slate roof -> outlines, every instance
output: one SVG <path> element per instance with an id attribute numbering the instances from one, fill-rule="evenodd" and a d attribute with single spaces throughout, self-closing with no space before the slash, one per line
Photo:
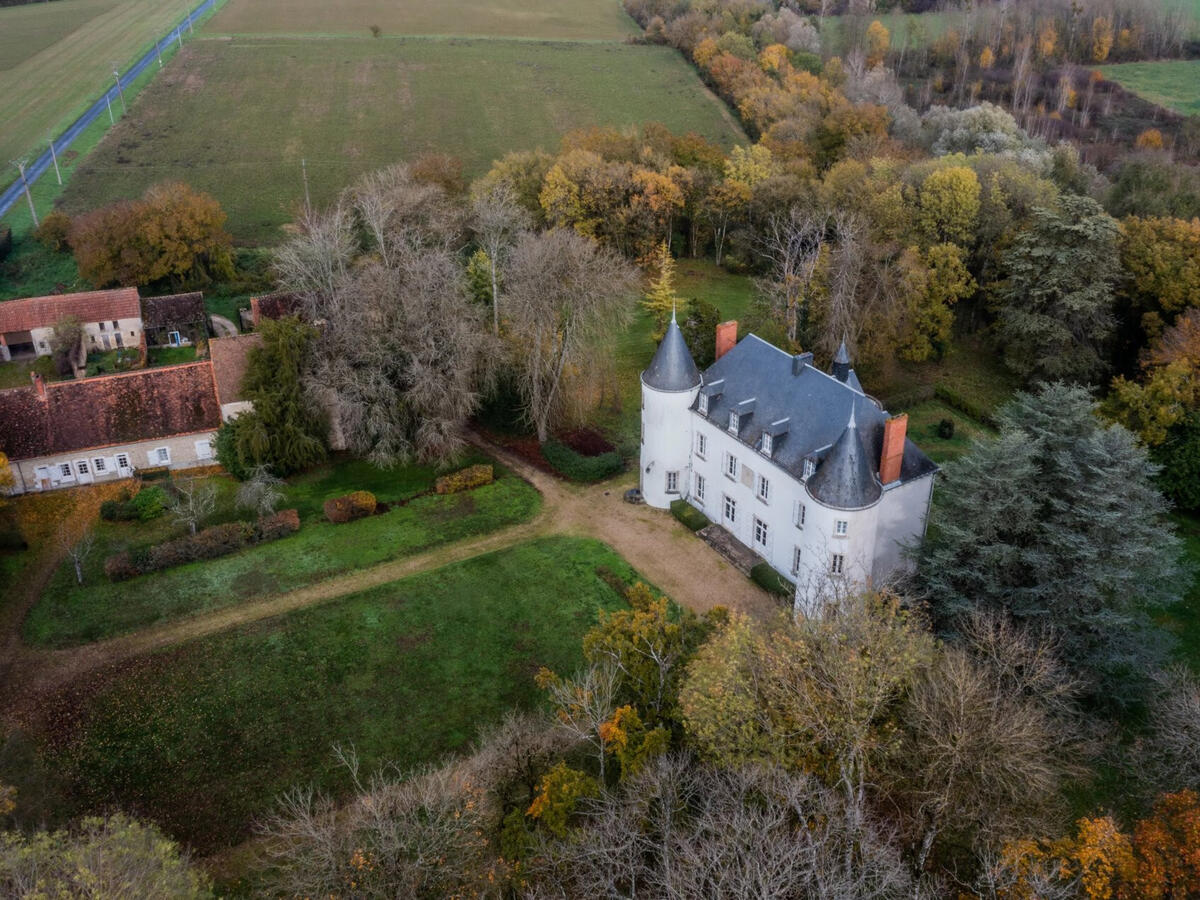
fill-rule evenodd
<path id="1" fill-rule="evenodd" d="M 666 333 L 648 367 L 642 374 L 642 380 L 647 386 L 657 390 L 677 392 L 693 389 L 701 383 L 701 377 L 673 315 Z"/>
<path id="2" fill-rule="evenodd" d="M 13 460 L 40 457 L 216 429 L 221 421 L 211 363 L 207 361 L 46 385 L 47 400 L 39 400 L 34 385 L 0 391 L 0 449 Z"/>
<path id="3" fill-rule="evenodd" d="M 807 482 L 807 489 L 811 496 L 827 506 L 842 509 L 862 508 L 874 504 L 882 494 L 882 487 L 876 474 L 878 466 L 871 458 L 858 430 L 853 410 L 850 421 Z"/>
<path id="4" fill-rule="evenodd" d="M 137 289 L 132 287 L 107 290 L 47 296 L 0 302 L 0 332 L 20 332 L 42 327 L 51 327 L 65 317 L 74 316 L 84 323 L 141 318 L 141 307 Z"/>
<path id="5" fill-rule="evenodd" d="M 890 417 L 866 394 L 813 367 L 809 353 L 796 358 L 750 333 L 703 373 L 703 393 L 709 394 L 707 418 L 720 428 L 727 428 L 730 410 L 748 399 L 755 399 L 753 413 L 740 416 L 738 440 L 757 451 L 761 446 L 761 435 L 779 421 L 787 418 L 787 432 L 774 436 L 771 460 L 799 480 L 803 478 L 805 458 L 811 459 L 818 467 L 809 480 L 809 493 L 813 493 L 814 478 L 824 494 L 845 508 L 868 506 L 878 498 L 878 467 L 882 446 L 884 422 Z M 845 482 L 843 449 L 834 454 L 835 444 L 843 437 L 853 413 L 856 433 L 869 469 L 869 479 L 856 475 L 849 487 L 833 489 L 832 484 Z M 937 471 L 937 466 L 909 440 L 905 442 L 900 481 L 905 482 Z M 828 462 L 833 467 L 821 478 L 817 476 Z M 862 472 L 861 466 L 853 462 L 853 471 Z"/>
<path id="6" fill-rule="evenodd" d="M 262 345 L 261 335 L 255 333 L 226 337 L 209 339 L 209 352 L 216 382 L 218 400 L 221 405 L 242 401 L 242 383 L 249 364 L 249 350 Z"/>
<path id="7" fill-rule="evenodd" d="M 141 299 L 141 306 L 144 329 L 165 328 L 174 330 L 184 326 L 205 322 L 206 313 L 202 293 L 194 292 Z"/>

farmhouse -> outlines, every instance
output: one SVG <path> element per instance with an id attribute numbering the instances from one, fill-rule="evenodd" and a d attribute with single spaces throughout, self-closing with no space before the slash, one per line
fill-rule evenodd
<path id="1" fill-rule="evenodd" d="M 863 392 L 843 344 L 829 374 L 814 367 L 811 352 L 792 356 L 752 334 L 737 343 L 735 321 L 718 326 L 716 362 L 700 374 L 674 319 L 649 366 L 642 374 L 641 490 L 648 505 L 663 508 L 683 498 L 796 584 L 796 608 L 805 612 L 849 585 L 877 584 L 907 566 L 901 547 L 924 534 L 937 466 L 906 437 L 907 416 L 890 417 L 876 400 Z"/>
<path id="2" fill-rule="evenodd" d="M 21 299 L 0 303 L 0 360 L 7 361 L 14 359 L 50 355 L 50 341 L 55 325 L 64 318 L 75 318 L 81 322 L 85 331 L 84 342 L 86 351 L 103 351 L 125 347 L 137 347 L 142 339 L 142 315 L 140 298 L 136 287 Z"/>
<path id="3" fill-rule="evenodd" d="M 186 293 L 141 299 L 141 313 L 147 346 L 186 346 L 196 344 L 208 338 L 207 314 L 201 292 Z"/>
<path id="4" fill-rule="evenodd" d="M 14 481 L 13 492 L 20 493 L 129 477 L 138 469 L 167 467 L 175 469 L 210 464 L 213 459 L 213 441 L 221 420 L 215 377 L 210 360 L 196 363 L 48 384 L 35 374 L 31 386 L 0 391 L 0 450 L 7 454 Z"/>

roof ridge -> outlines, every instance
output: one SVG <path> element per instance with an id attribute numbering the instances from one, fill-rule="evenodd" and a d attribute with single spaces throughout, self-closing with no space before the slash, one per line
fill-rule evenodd
<path id="1" fill-rule="evenodd" d="M 211 369 L 211 361 L 206 359 L 163 366 L 145 367 L 127 372 L 110 373 L 82 378 L 45 383 L 46 388 L 57 388 L 76 384 L 93 383 L 100 380 L 112 380 L 137 376 L 141 376 L 198 366 L 208 365 Z"/>

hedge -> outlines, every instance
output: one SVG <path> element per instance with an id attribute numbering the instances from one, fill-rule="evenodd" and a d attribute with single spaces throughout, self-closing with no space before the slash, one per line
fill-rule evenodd
<path id="1" fill-rule="evenodd" d="M 934 395 L 948 406 L 992 428 L 998 428 L 998 423 L 992 412 L 981 404 L 969 398 L 950 388 L 940 385 L 935 388 Z"/>
<path id="2" fill-rule="evenodd" d="M 603 480 L 622 470 L 624 466 L 624 459 L 618 451 L 612 451 L 594 456 L 585 456 L 557 441 L 548 441 L 541 445 L 543 456 L 556 472 L 570 480 L 582 482 L 593 482 Z"/>
<path id="3" fill-rule="evenodd" d="M 692 531 L 697 532 L 711 523 L 706 516 L 685 500 L 680 499 L 673 501 L 670 505 L 670 511 L 675 518 Z"/>
<path id="4" fill-rule="evenodd" d="M 477 464 L 438 478 L 435 483 L 435 492 L 440 495 L 451 494 L 471 489 L 492 483 L 494 479 L 494 470 L 491 464 Z"/>
<path id="5" fill-rule="evenodd" d="M 102 503 L 100 509 L 101 518 L 110 521 L 149 521 L 163 514 L 168 504 L 168 496 L 161 486 L 143 487 L 131 500 L 126 493 L 125 500 L 107 500 Z"/>
<path id="6" fill-rule="evenodd" d="M 260 520 L 256 523 L 241 521 L 222 524 L 206 528 L 194 535 L 190 535 L 147 548 L 117 553 L 107 558 L 104 564 L 105 573 L 113 581 L 122 581 L 133 577 L 200 560 L 220 557 L 252 545 L 276 540 L 298 531 L 300 526 L 298 510 L 289 509 Z"/>
<path id="7" fill-rule="evenodd" d="M 328 499 L 323 505 L 323 509 L 326 519 L 335 524 L 341 524 L 354 520 L 370 516 L 375 513 L 378 505 L 375 495 L 367 491 L 355 491 L 347 495 Z"/>
<path id="8" fill-rule="evenodd" d="M 790 598 L 795 595 L 795 584 L 781 575 L 766 562 L 761 562 L 751 569 L 750 576 L 753 581 L 769 593 L 778 596 Z"/>

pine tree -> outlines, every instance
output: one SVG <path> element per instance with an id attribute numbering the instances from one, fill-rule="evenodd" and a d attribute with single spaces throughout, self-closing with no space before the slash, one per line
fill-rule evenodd
<path id="1" fill-rule="evenodd" d="M 642 301 L 642 305 L 654 316 L 655 326 L 653 335 L 656 342 L 661 341 L 665 334 L 671 316 L 683 313 L 687 301 L 680 298 L 676 293 L 674 287 L 675 264 L 667 245 L 664 241 L 659 248 L 659 277 L 652 282 L 649 290 Z"/>

